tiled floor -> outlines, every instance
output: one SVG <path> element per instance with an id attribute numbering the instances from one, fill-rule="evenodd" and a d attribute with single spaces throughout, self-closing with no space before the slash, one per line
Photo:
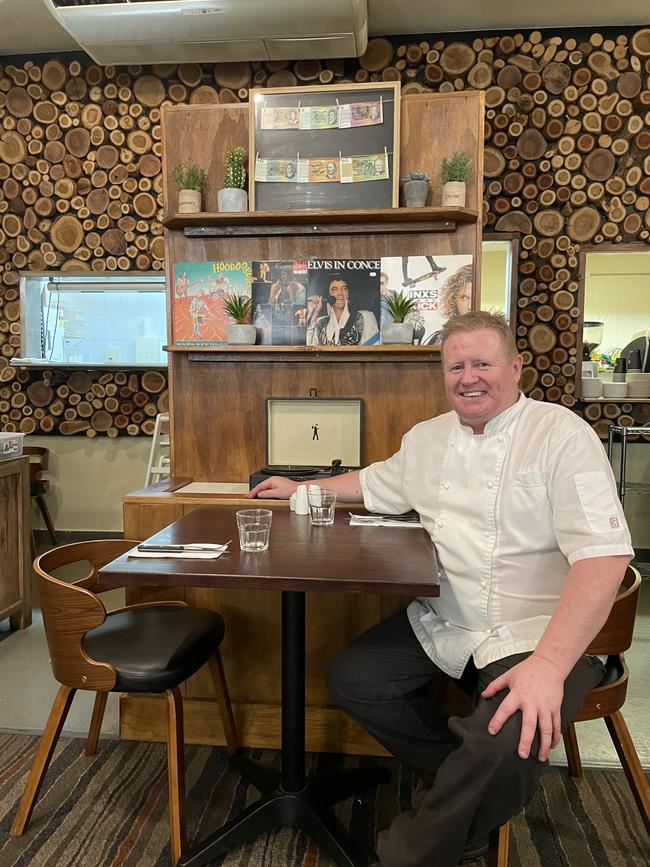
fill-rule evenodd
<path id="1" fill-rule="evenodd" d="M 35 607 L 32 627 L 25 630 L 10 632 L 8 619 L 0 623 L 0 730 L 41 733 L 58 686 L 52 675 L 40 611 Z M 650 692 L 650 580 L 645 579 L 642 587 L 633 644 L 626 656 L 631 673 L 624 715 L 643 766 L 650 770 L 650 715 L 648 711 L 648 696 Z M 603 721 L 597 720 L 578 724 L 577 731 L 583 765 L 587 767 L 621 767 Z M 79 691 L 76 695 L 64 730 L 65 734 L 85 736 L 89 724 L 94 694 Z M 116 737 L 118 733 L 118 698 L 113 694 L 109 696 L 102 732 L 102 737 Z M 104 603 L 110 610 L 124 604 L 122 590 L 103 594 Z M 553 753 L 552 763 L 565 764 L 565 758 L 561 744 Z"/>

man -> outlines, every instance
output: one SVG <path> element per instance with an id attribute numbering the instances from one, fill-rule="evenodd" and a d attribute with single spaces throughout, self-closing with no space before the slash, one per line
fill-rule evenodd
<path id="1" fill-rule="evenodd" d="M 371 311 L 349 308 L 350 293 L 347 281 L 341 274 L 333 274 L 329 282 L 329 301 L 324 315 L 320 315 L 323 305 L 323 297 L 317 294 L 307 298 L 308 318 L 306 341 L 307 345 L 366 345 L 379 342 L 379 328 L 375 315 Z"/>
<path id="2" fill-rule="evenodd" d="M 601 442 L 584 422 L 563 407 L 528 400 L 517 391 L 523 362 L 503 317 L 472 311 L 445 323 L 442 338 L 443 381 L 453 411 L 417 425 L 404 436 L 400 450 L 389 459 L 326 483 L 344 501 L 362 498 L 370 510 L 394 514 L 414 508 L 437 546 L 440 567 L 440 597 L 418 600 L 355 640 L 332 665 L 329 678 L 330 691 L 348 713 L 431 785 L 417 808 L 400 815 L 379 839 L 377 849 L 382 867 L 454 867 L 462 857 L 483 852 L 489 832 L 520 810 L 532 793 L 552 748 L 604 671 L 602 661 L 583 652 L 606 619 L 633 550 Z M 448 719 L 425 689 L 434 679 L 461 677 L 474 688 L 475 707 L 469 717 Z M 295 486 L 271 478 L 251 491 L 251 496 L 287 496 Z"/>

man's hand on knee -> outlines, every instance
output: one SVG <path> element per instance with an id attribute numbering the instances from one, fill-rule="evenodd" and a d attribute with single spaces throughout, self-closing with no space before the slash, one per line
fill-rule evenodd
<path id="1" fill-rule="evenodd" d="M 564 689 L 564 677 L 550 661 L 532 655 L 490 683 L 481 696 L 487 700 L 506 688 L 508 693 L 493 715 L 488 726 L 489 733 L 496 736 L 510 716 L 518 711 L 522 711 L 522 725 L 518 751 L 519 756 L 524 759 L 529 757 L 533 740 L 539 729 L 539 746 L 537 759 L 545 762 L 551 748 L 557 745 L 561 736 L 561 722 L 560 711 Z"/>

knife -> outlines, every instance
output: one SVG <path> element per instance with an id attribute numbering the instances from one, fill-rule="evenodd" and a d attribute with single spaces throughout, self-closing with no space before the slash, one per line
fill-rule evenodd
<path id="1" fill-rule="evenodd" d="M 143 552 L 210 552 L 216 552 L 221 550 L 225 550 L 228 546 L 229 542 L 222 545 L 202 546 L 198 545 L 164 544 L 150 544 L 144 543 L 137 546 L 137 550 Z"/>

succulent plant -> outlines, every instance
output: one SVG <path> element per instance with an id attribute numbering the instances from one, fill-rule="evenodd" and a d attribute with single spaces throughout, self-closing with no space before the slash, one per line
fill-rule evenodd
<path id="1" fill-rule="evenodd" d="M 456 152 L 449 158 L 443 158 L 441 165 L 441 173 L 442 183 L 457 182 L 466 183 L 471 173 L 470 157 L 469 154 L 462 152 Z"/>
<path id="2" fill-rule="evenodd" d="M 412 180 L 431 182 L 425 173 L 420 171 L 410 171 L 406 177 L 402 179 L 402 184 Z"/>
<path id="3" fill-rule="evenodd" d="M 225 167 L 224 188 L 246 189 L 247 171 L 244 162 L 247 153 L 243 147 L 237 147 L 232 149 L 228 150 L 225 161 Z"/>
<path id="4" fill-rule="evenodd" d="M 383 305 L 395 323 L 403 323 L 408 315 L 416 307 L 416 301 L 408 296 L 400 290 L 393 290 L 383 300 Z"/>
<path id="5" fill-rule="evenodd" d="M 171 170 L 171 176 L 173 181 L 180 191 L 186 189 L 200 191 L 204 189 L 206 178 L 206 171 L 195 164 L 191 158 L 185 162 L 181 162 Z"/>
<path id="6" fill-rule="evenodd" d="M 224 301 L 224 308 L 227 314 L 233 318 L 237 324 L 245 324 L 250 317 L 252 306 L 252 298 L 244 295 L 229 294 Z"/>

